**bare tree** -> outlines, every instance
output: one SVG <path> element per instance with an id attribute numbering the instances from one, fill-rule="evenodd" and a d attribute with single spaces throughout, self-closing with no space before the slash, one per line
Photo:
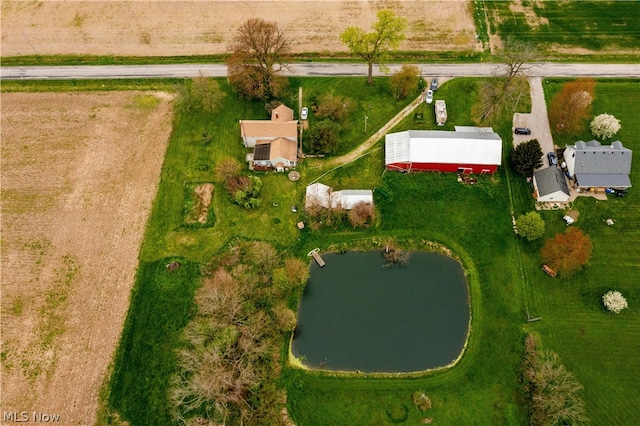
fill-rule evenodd
<path id="1" fill-rule="evenodd" d="M 230 47 L 231 53 L 228 64 L 229 81 L 236 91 L 243 96 L 255 99 L 265 100 L 278 95 L 286 84 L 286 80 L 276 75 L 288 66 L 283 60 L 289 51 L 289 43 L 284 30 L 280 28 L 276 22 L 269 22 L 256 17 L 248 20 L 239 27 Z"/>
<path id="2" fill-rule="evenodd" d="M 539 66 L 537 62 L 541 59 L 541 54 L 534 44 L 524 40 L 516 39 L 512 37 L 507 37 L 503 43 L 503 48 L 498 51 L 496 56 L 500 64 L 499 68 L 501 72 L 507 79 L 507 81 L 519 76 L 525 77 L 528 71 L 534 67 Z"/>

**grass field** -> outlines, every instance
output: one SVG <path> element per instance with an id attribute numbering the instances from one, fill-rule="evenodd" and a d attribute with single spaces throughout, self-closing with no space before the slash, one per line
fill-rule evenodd
<path id="1" fill-rule="evenodd" d="M 592 261 L 583 271 L 568 279 L 550 279 L 539 270 L 538 252 L 542 242 L 526 243 L 516 240 L 511 229 L 509 183 L 515 215 L 531 210 L 534 204 L 527 183 L 502 167 L 494 176 L 480 176 L 477 186 L 461 185 L 449 174 L 383 174 L 383 150 L 376 151 L 327 175 L 322 181 L 336 187 L 384 187 L 386 197 L 377 192 L 378 226 L 358 233 L 344 229 L 299 233 L 293 224 L 304 216 L 291 213 L 290 205 L 301 205 L 305 182 L 325 171 L 320 167 L 300 166 L 303 179 L 295 184 L 281 174 L 263 173 L 263 206 L 248 212 L 230 203 L 224 190 L 216 186 L 214 199 L 215 225 L 208 228 L 184 227 L 185 185 L 213 181 L 213 164 L 224 156 L 244 159 L 237 123 L 239 119 L 267 117 L 262 105 L 236 99 L 222 83 L 227 95 L 220 113 L 176 115 L 159 188 L 143 244 L 132 300 L 110 382 L 106 385 L 100 423 L 107 424 L 115 412 L 135 425 L 170 423 L 166 393 L 181 329 L 194 313 L 193 294 L 198 285 L 199 271 L 233 236 L 268 241 L 285 251 L 304 255 L 312 247 L 363 242 L 391 237 L 410 247 L 422 247 L 426 241 L 437 241 L 455 250 L 469 273 L 473 311 L 472 333 L 465 355 L 453 369 L 400 378 L 346 377 L 284 368 L 283 379 L 287 388 L 289 413 L 297 425 L 416 423 L 427 416 L 440 424 L 516 425 L 524 423 L 518 379 L 524 332 L 535 332 L 544 347 L 557 352 L 564 364 L 585 387 L 583 394 L 591 424 L 633 425 L 640 395 L 636 382 L 640 370 L 638 334 L 640 291 L 637 278 L 640 274 L 640 204 L 633 188 L 626 198 L 597 202 L 591 199 L 579 199 L 574 206 L 581 213 L 575 225 L 589 233 L 595 245 Z M 639 81 L 599 81 L 593 113 L 608 112 L 623 120 L 619 139 L 630 148 L 639 150 L 640 127 L 635 118 L 640 92 Z M 365 140 L 357 121 L 369 102 L 383 103 L 386 88 L 376 81 L 380 93 L 363 102 L 362 78 L 292 80 L 293 92 L 301 84 L 305 89 L 305 104 L 315 93 L 339 87 L 342 94 L 359 100 L 350 121 L 355 128 L 343 147 L 343 152 Z M 451 124 L 470 124 L 470 110 L 481 80 L 458 79 L 445 83 L 438 93 L 448 101 Z M 628 299 L 630 308 L 617 316 L 604 310 L 600 297 L 608 289 L 619 289 Z M 433 401 L 433 408 L 425 414 L 412 407 L 411 392 L 423 388 Z M 374 108 L 368 123 L 375 129 L 404 105 L 397 102 L 394 107 Z M 548 237 L 565 229 L 560 212 L 544 212 Z M 511 124 L 505 121 L 494 129 L 503 136 L 505 159 L 511 143 Z M 547 99 L 559 89 L 560 81 L 550 80 L 545 85 Z M 543 317 L 538 323 L 526 323 L 525 302 L 532 316 Z M 393 131 L 415 127 L 411 115 Z M 170 274 L 165 264 L 176 259 L 182 266 Z M 635 188 L 640 186 L 640 175 L 631 173 Z M 603 221 L 611 216 L 617 224 L 607 228 Z M 527 112 L 529 101 L 524 97 L 520 110 Z M 208 144 L 201 135 L 205 132 L 214 136 Z M 424 122 L 432 122 L 427 107 Z M 633 171 L 640 166 L 636 155 Z M 589 141 L 588 132 L 578 137 Z"/>
<path id="2" fill-rule="evenodd" d="M 637 385 L 637 379 L 640 375 L 640 342 L 637 325 L 640 321 L 640 256 L 640 197 L 637 190 L 640 185 L 640 124 L 636 113 L 640 99 L 640 81 L 598 81 L 593 107 L 593 115 L 608 112 L 621 120 L 622 128 L 613 139 L 622 141 L 625 146 L 635 151 L 632 166 L 631 180 L 633 187 L 625 198 L 610 197 L 606 202 L 585 198 L 579 198 L 573 207 L 580 213 L 576 225 L 589 234 L 593 242 L 592 260 L 582 273 L 558 282 L 542 279 L 531 283 L 534 311 L 544 319 L 532 327 L 541 337 L 545 345 L 559 353 L 569 370 L 573 371 L 585 388 L 584 395 L 588 414 L 593 424 L 633 424 L 639 413 L 636 402 L 640 399 L 640 389 Z M 609 290 L 619 290 L 627 299 L 630 308 L 617 315 L 607 312 L 601 301 L 602 295 Z M 559 233 L 560 212 L 545 214 L 546 223 L 554 223 L 553 229 Z M 559 82 L 544 85 L 548 95 L 559 90 Z M 594 137 L 586 131 L 577 137 L 587 142 Z M 604 221 L 612 217 L 616 223 L 608 227 Z"/>
<path id="3" fill-rule="evenodd" d="M 530 41 L 548 48 L 579 48 L 602 52 L 613 51 L 637 51 L 640 41 L 640 11 L 637 1 L 548 1 L 544 2 L 522 1 L 520 7 L 515 7 L 514 2 L 494 1 L 485 2 L 492 25 L 492 32 L 496 32 L 503 37 L 510 36 Z"/>

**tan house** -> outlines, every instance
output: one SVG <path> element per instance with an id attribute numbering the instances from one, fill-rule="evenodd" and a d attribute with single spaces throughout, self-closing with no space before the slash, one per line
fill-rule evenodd
<path id="1" fill-rule="evenodd" d="M 278 138 L 284 138 L 293 141 L 297 144 L 298 132 L 297 124 L 299 122 L 293 118 L 294 111 L 283 104 L 272 110 L 271 120 L 240 120 L 241 137 L 246 148 L 254 148 L 257 144 L 261 142 L 274 140 Z"/>
<path id="2" fill-rule="evenodd" d="M 274 169 L 279 172 L 282 172 L 289 168 L 297 166 L 297 142 L 281 137 L 273 140 L 263 140 L 256 143 L 253 153 L 247 154 L 247 160 L 250 164 L 250 168 L 254 170 L 265 170 Z"/>

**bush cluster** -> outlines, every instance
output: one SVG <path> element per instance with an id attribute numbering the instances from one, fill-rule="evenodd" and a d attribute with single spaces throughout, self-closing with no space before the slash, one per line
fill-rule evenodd
<path id="1" fill-rule="evenodd" d="M 604 306 L 610 311 L 617 314 L 628 307 L 627 301 L 619 291 L 609 291 L 602 296 Z"/>

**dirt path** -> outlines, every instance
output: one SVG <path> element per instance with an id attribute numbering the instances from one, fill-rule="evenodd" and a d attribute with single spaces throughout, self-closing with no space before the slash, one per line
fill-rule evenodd
<path id="1" fill-rule="evenodd" d="M 540 169 L 546 168 L 548 165 L 546 158 L 546 153 L 554 151 L 554 146 L 548 118 L 546 103 L 543 90 L 541 77 L 528 78 L 530 88 L 531 104 L 531 113 L 515 113 L 513 117 L 513 127 L 526 127 L 531 129 L 531 135 L 513 135 L 513 140 L 514 146 L 526 141 L 536 138 L 539 142 L 543 152 L 543 163 Z"/>

